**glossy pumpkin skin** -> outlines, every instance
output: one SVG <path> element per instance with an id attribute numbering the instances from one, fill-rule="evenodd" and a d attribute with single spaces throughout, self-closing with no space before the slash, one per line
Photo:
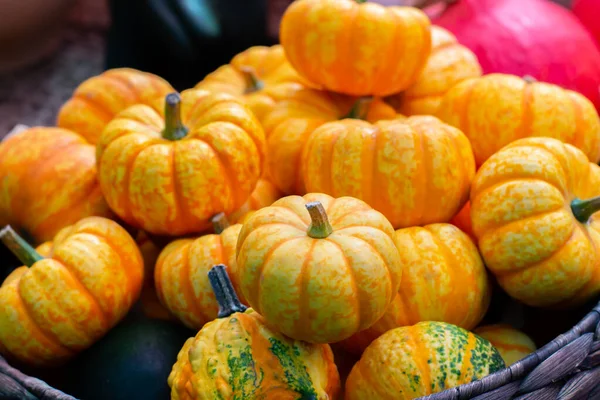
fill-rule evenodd
<path id="1" fill-rule="evenodd" d="M 430 21 L 422 11 L 411 7 L 386 7 L 373 3 L 360 4 L 354 0 L 298 0 L 288 7 L 281 21 L 280 30 L 280 41 L 291 64 L 302 76 L 328 90 L 355 96 L 375 95 L 382 96 L 398 93 L 408 87 L 417 79 L 424 67 L 431 50 Z"/>
<path id="2" fill-rule="evenodd" d="M 474 242 L 478 241 L 473 232 L 471 218 L 471 209 L 470 202 L 467 202 L 464 206 L 449 222 L 454 225 L 469 236 Z"/>
<path id="3" fill-rule="evenodd" d="M 0 288 L 0 342 L 4 352 L 24 363 L 35 366 L 50 366 L 63 363 L 90 346 L 105 334 L 125 316 L 140 294 L 144 273 L 142 257 L 134 241 L 124 229 L 114 222 L 100 217 L 89 217 L 61 230 L 56 236 L 52 248 L 43 250 L 50 257 L 39 261 L 29 268 L 19 268 L 8 277 Z"/>
<path id="4" fill-rule="evenodd" d="M 573 305 L 592 298 L 600 292 L 600 257 L 598 250 L 600 243 L 600 226 L 598 218 L 595 214 L 585 223 L 578 222 L 571 208 L 571 201 L 576 198 L 587 199 L 600 195 L 600 167 L 590 162 L 581 151 L 572 146 L 550 138 L 526 138 L 514 142 L 491 157 L 477 172 L 471 192 L 471 214 L 474 234 L 477 238 L 480 251 L 486 265 L 509 295 L 530 306 L 560 306 Z"/>
<path id="5" fill-rule="evenodd" d="M 77 132 L 91 144 L 97 143 L 104 128 L 119 112 L 135 104 L 149 104 L 157 97 L 163 97 L 174 90 L 169 83 L 156 75 L 128 68 L 117 68 L 108 70 L 101 74 L 88 79 L 79 85 L 71 98 L 61 107 L 57 119 L 57 126 Z"/>
<path id="6" fill-rule="evenodd" d="M 482 326 L 474 330 L 474 333 L 489 341 L 499 352 L 508 367 L 537 350 L 536 345 L 526 334 L 508 325 L 501 324 Z"/>
<path id="7" fill-rule="evenodd" d="M 450 324 L 439 322 L 421 322 L 412 326 L 393 329 L 374 341 L 365 351 L 360 360 L 353 368 L 346 382 L 345 400 L 408 400 L 435 393 L 482 378 L 505 367 L 503 360 L 497 350 L 487 341 L 463 329 Z"/>
<path id="8" fill-rule="evenodd" d="M 443 95 L 454 85 L 466 79 L 480 77 L 483 71 L 474 53 L 466 47 L 460 44 L 452 33 L 438 26 L 431 26 L 432 42 L 432 52 L 423 71 L 417 80 L 398 97 L 399 103 L 398 111 L 406 116 L 417 115 L 435 115 L 439 107 Z"/>
<path id="9" fill-rule="evenodd" d="M 399 286 L 402 272 L 399 254 L 393 241 L 393 229 L 385 217 L 362 201 L 348 197 L 335 199 L 327 195 L 311 193 L 304 196 L 288 196 L 254 213 L 243 225 L 237 244 L 237 261 L 239 286 L 249 305 L 264 316 L 270 326 L 292 338 L 313 343 L 329 343 L 342 340 L 370 326 L 384 314 Z M 326 210 L 333 232 L 325 238 L 309 237 L 311 220 L 305 205 L 318 200 Z"/>
<path id="10" fill-rule="evenodd" d="M 238 209 L 248 200 L 261 174 L 265 151 L 264 133 L 259 123 L 249 110 L 238 100 L 226 94 L 212 94 L 203 90 L 187 90 L 181 94 L 181 118 L 188 131 L 181 140 L 169 140 L 162 137 L 161 132 L 164 127 L 164 99 L 159 99 L 152 107 L 145 105 L 136 105 L 124 111 L 108 124 L 97 147 L 99 178 L 102 190 L 111 209 L 129 224 L 154 234 L 175 236 L 203 231 L 210 226 L 210 218 L 221 211 L 228 214 Z"/>
<path id="11" fill-rule="evenodd" d="M 247 202 L 227 218 L 233 223 L 243 223 L 243 221 L 249 213 L 270 205 L 282 196 L 281 192 L 269 181 L 265 179 L 259 179 L 255 188 Z"/>
<path id="12" fill-rule="evenodd" d="M 0 219 L 22 231 L 36 243 L 51 240 L 59 230 L 89 216 L 111 217 L 113 215 L 103 197 L 98 181 L 94 147 L 86 142 L 84 138 L 73 132 L 58 128 L 35 127 L 13 135 L 0 143 Z"/>
<path id="13" fill-rule="evenodd" d="M 460 131 L 430 116 L 414 116 L 402 121 L 382 121 L 372 124 L 362 121 L 348 119 L 323 125 L 312 133 L 305 145 L 301 163 L 306 191 L 327 193 L 332 196 L 351 196 L 363 200 L 386 216 L 395 228 L 400 228 L 449 221 L 461 208 L 468 198 L 471 181 L 476 171 L 469 141 Z"/>
<path id="14" fill-rule="evenodd" d="M 278 332 L 267 327 L 263 318 L 255 311 L 249 309 L 243 313 L 234 313 L 229 317 L 217 319 L 205 325 L 195 338 L 190 338 L 183 347 L 168 379 L 172 400 L 211 400 L 216 398 L 258 400 L 292 400 L 303 398 L 326 400 L 337 398 L 340 387 L 340 380 L 330 347 L 326 344 L 310 344 L 288 338 Z"/>
<path id="15" fill-rule="evenodd" d="M 344 342 L 345 348 L 360 354 L 370 342 L 389 330 L 398 327 L 413 325 L 422 321 L 433 321 L 446 322 L 470 330 L 477 326 L 487 311 L 491 298 L 491 290 L 487 273 L 476 246 L 467 235 L 451 224 L 443 223 L 397 230 L 395 234 L 395 242 L 399 252 L 404 271 L 398 294 L 382 319 L 368 329 L 353 336 Z"/>
<path id="16" fill-rule="evenodd" d="M 539 82 L 528 82 L 516 76 L 501 74 L 490 74 L 479 78 L 468 79 L 458 84 L 448 91 L 443 99 L 437 114 L 440 119 L 462 130 L 470 140 L 478 167 L 493 154 L 509 143 L 524 137 L 552 137 L 573 145 L 582 150 L 592 162 L 597 163 L 600 159 L 600 120 L 592 103 L 585 97 L 575 92 L 563 89 L 558 86 Z"/>

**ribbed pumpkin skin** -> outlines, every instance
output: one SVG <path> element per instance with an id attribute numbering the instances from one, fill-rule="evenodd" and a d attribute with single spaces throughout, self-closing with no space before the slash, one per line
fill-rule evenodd
<path id="1" fill-rule="evenodd" d="M 233 223 L 241 222 L 246 216 L 249 213 L 270 205 L 282 196 L 281 192 L 269 181 L 265 179 L 259 179 L 255 188 L 247 202 L 227 218 Z"/>
<path id="2" fill-rule="evenodd" d="M 37 243 L 51 240 L 59 230 L 89 216 L 111 217 L 113 215 L 103 197 L 98 181 L 95 154 L 95 148 L 74 132 L 57 128 L 36 127 L 26 130 L 8 138 L 0 143 L 0 219 L 24 231 Z"/>
<path id="3" fill-rule="evenodd" d="M 573 145 L 582 150 L 592 162 L 597 163 L 600 159 L 600 120 L 592 103 L 585 97 L 575 92 L 563 89 L 558 86 L 539 82 L 529 83 L 519 77 L 502 74 L 491 74 L 478 78 L 468 79 L 455 86 L 446 93 L 436 115 L 442 120 L 462 130 L 470 140 L 478 167 L 493 154 L 509 143 L 524 137 L 552 137 Z"/>
<path id="4" fill-rule="evenodd" d="M 346 382 L 345 400 L 408 400 L 435 393 L 482 378 L 505 367 L 503 360 L 495 348 L 487 341 L 463 329 L 450 324 L 439 322 L 422 322 L 412 326 L 393 329 L 374 341 L 365 351 L 360 360 L 353 368 Z"/>
<path id="5" fill-rule="evenodd" d="M 393 229 L 385 217 L 360 200 L 347 197 L 335 199 L 327 195 L 311 193 L 304 196 L 288 196 L 277 201 L 271 206 L 257 211 L 245 222 L 239 236 L 237 247 L 237 264 L 241 290 L 249 305 L 264 316 L 268 324 L 289 337 L 314 343 L 329 343 L 342 340 L 370 326 L 383 315 L 398 289 L 402 273 L 399 255 L 393 241 Z M 322 202 L 334 232 L 325 239 L 316 239 L 308 236 L 310 217 L 305 205 L 314 201 Z"/>
<path id="6" fill-rule="evenodd" d="M 536 344 L 526 334 L 508 325 L 499 324 L 493 325 L 482 326 L 474 330 L 474 333 L 489 341 L 499 352 L 508 367 L 509 366 L 536 351 Z"/>
<path id="7" fill-rule="evenodd" d="M 156 75 L 128 68 L 118 68 L 109 70 L 99 75 L 88 79 L 79 85 L 71 98 L 61 107 L 57 119 L 57 126 L 77 132 L 91 144 L 97 143 L 105 126 L 119 112 L 135 104 L 149 104 L 155 97 L 163 97 L 174 90 L 169 83 Z"/>
<path id="8" fill-rule="evenodd" d="M 480 251 L 486 265 L 509 295 L 531 306 L 551 306 L 566 302 L 577 303 L 591 298 L 600 293 L 600 274 L 598 249 L 600 245 L 600 221 L 594 214 L 588 223 L 578 223 L 569 204 L 574 198 L 587 199 L 600 195 L 600 167 L 588 161 L 581 151 L 572 146 L 551 138 L 528 138 L 516 141 L 492 156 L 477 172 L 471 192 L 471 213 L 474 234 L 477 238 Z"/>
<path id="9" fill-rule="evenodd" d="M 431 50 L 430 21 L 421 10 L 410 7 L 386 7 L 373 3 L 360 4 L 354 0 L 298 0 L 288 7 L 281 21 L 280 30 L 280 41 L 291 64 L 301 75 L 331 91 L 357 96 L 374 95 L 383 96 L 397 93 L 405 89 L 416 80 L 424 67 Z"/>
<path id="10" fill-rule="evenodd" d="M 50 366 L 65 362 L 94 343 L 120 321 L 139 297 L 144 273 L 142 257 L 134 241 L 124 229 L 114 222 L 100 217 L 89 217 L 61 230 L 56 236 L 51 251 L 46 243 L 43 253 L 49 251 L 50 257 L 37 262 L 30 268 L 19 268 L 8 277 L 0 288 L 0 347 L 10 355 L 27 364 L 38 366 Z"/>
<path id="11" fill-rule="evenodd" d="M 274 400 L 290 400 L 305 399 L 328 400 L 337 398 L 340 388 L 340 380 L 330 347 L 326 344 L 316 345 L 290 339 L 266 326 L 262 317 L 251 309 L 243 313 L 235 313 L 229 317 L 218 319 L 205 325 L 195 338 L 188 339 L 181 351 L 168 379 L 172 400 L 211 400 L 215 399 Z"/>
<path id="12" fill-rule="evenodd" d="M 466 47 L 458 43 L 455 36 L 443 28 L 436 26 L 431 26 L 432 42 L 432 52 L 423 71 L 417 80 L 399 96 L 400 103 L 398 111 L 406 116 L 417 115 L 435 115 L 438 109 L 444 94 L 454 85 L 466 79 L 480 77 L 483 71 L 474 53 Z"/>
<path id="13" fill-rule="evenodd" d="M 172 141 L 162 138 L 164 99 L 159 99 L 153 108 L 145 105 L 136 105 L 124 111 L 108 124 L 97 147 L 99 178 L 102 190 L 111 209 L 129 224 L 154 234 L 175 236 L 202 231 L 210 227 L 210 218 L 220 212 L 231 213 L 241 207 L 248 199 L 261 175 L 265 151 L 264 133 L 259 123 L 249 110 L 238 100 L 226 94 L 218 95 L 202 90 L 189 90 L 182 93 L 181 114 L 183 123 L 189 130 L 186 136 L 180 140 Z"/>
<path id="14" fill-rule="evenodd" d="M 196 239 L 183 239 L 177 240 L 167 245 L 158 258 L 155 270 L 155 283 L 157 293 L 162 304 L 174 315 L 187 326 L 193 329 L 200 329 L 206 323 L 216 318 L 218 311 L 218 305 L 208 278 L 208 272 L 214 265 L 223 264 L 227 266 L 230 279 L 239 294 L 240 301 L 247 304 L 239 290 L 235 257 L 236 244 L 242 225 L 236 224 L 227 228 L 220 234 L 209 234 Z"/>
<path id="15" fill-rule="evenodd" d="M 360 354 L 372 340 L 389 330 L 397 327 L 408 326 L 424 321 L 433 321 L 446 322 L 470 330 L 477 326 L 487 311 L 491 297 L 491 289 L 486 271 L 476 246 L 467 235 L 451 224 L 444 223 L 401 229 L 395 232 L 395 242 L 398 249 L 403 267 L 403 276 L 399 291 L 392 304 L 387 310 L 384 318 L 365 331 L 359 333 L 344 341 L 345 348 Z"/>
<path id="16" fill-rule="evenodd" d="M 476 171 L 468 139 L 459 130 L 443 123 L 434 117 L 426 116 L 414 116 L 402 121 L 382 121 L 372 124 L 358 120 L 344 120 L 323 125 L 312 133 L 304 147 L 302 159 L 303 176 L 307 191 L 326 193 L 334 197 L 350 196 L 363 200 L 386 216 L 395 228 L 400 228 L 449 221 L 461 208 L 468 198 L 471 181 Z"/>

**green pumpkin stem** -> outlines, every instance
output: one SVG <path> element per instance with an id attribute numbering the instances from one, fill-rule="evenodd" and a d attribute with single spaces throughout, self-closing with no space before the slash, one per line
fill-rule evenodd
<path id="1" fill-rule="evenodd" d="M 357 3 L 362 4 L 360 3 L 365 3 L 368 1 L 366 0 L 355 0 Z"/>
<path id="2" fill-rule="evenodd" d="M 367 116 L 370 105 L 373 101 L 373 97 L 369 96 L 365 96 L 367 97 L 362 97 L 357 100 L 352 107 L 348 114 L 341 119 L 351 118 L 349 119 L 358 119 L 365 120 Z"/>
<path id="3" fill-rule="evenodd" d="M 188 130 L 183 124 L 181 120 L 181 96 L 176 92 L 167 95 L 165 99 L 165 127 L 162 133 L 163 138 L 174 141 L 179 140 L 186 136 L 188 132 Z"/>
<path id="4" fill-rule="evenodd" d="M 311 223 L 307 233 L 309 237 L 322 239 L 328 237 L 334 231 L 328 219 L 327 215 L 323 206 L 320 202 L 316 201 L 305 204 L 311 219 Z"/>
<path id="5" fill-rule="evenodd" d="M 226 270 L 226 266 L 222 264 L 219 264 L 212 267 L 208 273 L 208 277 L 217 301 L 219 305 L 218 317 L 221 318 L 227 317 L 237 312 L 243 312 L 247 310 L 247 307 L 240 302 L 229 277 Z"/>
<path id="6" fill-rule="evenodd" d="M 25 266 L 30 267 L 39 260 L 45 259 L 40 254 L 17 233 L 14 230 L 9 224 L 0 230 L 0 240 Z"/>
<path id="7" fill-rule="evenodd" d="M 600 196 L 586 200 L 574 199 L 571 203 L 571 209 L 575 217 L 579 222 L 583 223 L 587 223 L 593 214 L 600 211 Z"/>
<path id="8" fill-rule="evenodd" d="M 222 212 L 212 216 L 211 220 L 215 234 L 221 234 L 224 230 L 230 226 L 229 222 L 226 216 L 223 212 Z"/>
<path id="9" fill-rule="evenodd" d="M 264 83 L 260 80 L 258 78 L 253 68 L 249 67 L 242 67 L 240 70 L 244 76 L 246 83 L 246 87 L 245 94 L 253 93 L 260 90 L 264 88 Z"/>

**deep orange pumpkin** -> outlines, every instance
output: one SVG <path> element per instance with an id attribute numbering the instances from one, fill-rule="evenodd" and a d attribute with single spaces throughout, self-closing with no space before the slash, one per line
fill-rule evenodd
<path id="1" fill-rule="evenodd" d="M 255 188 L 247 202 L 227 218 L 233 223 L 243 223 L 249 213 L 270 205 L 282 196 L 282 195 L 272 183 L 265 179 L 259 179 Z"/>

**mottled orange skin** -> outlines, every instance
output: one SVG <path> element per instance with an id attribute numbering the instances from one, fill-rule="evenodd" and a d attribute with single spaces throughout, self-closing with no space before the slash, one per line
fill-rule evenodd
<path id="1" fill-rule="evenodd" d="M 210 227 L 210 218 L 220 212 L 229 214 L 240 208 L 249 198 L 261 174 L 265 155 L 265 143 L 263 129 L 250 110 L 234 97 L 224 94 L 215 94 L 202 90 L 187 90 L 182 93 L 181 114 L 183 124 L 190 130 L 183 139 L 170 141 L 160 135 L 164 127 L 164 99 L 158 101 L 152 107 L 145 105 L 135 105 L 121 113 L 107 125 L 97 146 L 99 178 L 102 191 L 112 210 L 129 224 L 153 234 L 173 236 L 200 232 Z"/>
<path id="2" fill-rule="evenodd" d="M 493 154 L 506 145 L 518 139 L 528 137 L 551 137 L 573 145 L 583 151 L 592 163 L 600 161 L 600 120 L 592 103 L 582 95 L 551 84 L 538 82 L 530 83 L 516 76 L 501 74 L 490 74 L 479 78 L 471 78 L 457 84 L 446 93 L 436 115 L 445 122 L 462 130 L 470 140 L 478 167 Z"/>
<path id="3" fill-rule="evenodd" d="M 135 242 L 124 229 L 114 222 L 100 217 L 89 217 L 61 230 L 56 236 L 51 249 L 47 243 L 41 251 L 49 257 L 35 263 L 29 268 L 20 267 L 8 277 L 0 288 L 0 344 L 9 356 L 29 365 L 40 366 L 49 366 L 63 363 L 90 346 L 105 334 L 125 316 L 140 294 L 144 273 L 143 260 Z"/>
<path id="4" fill-rule="evenodd" d="M 432 52 L 423 71 L 417 80 L 401 94 L 397 96 L 399 103 L 398 111 L 406 116 L 417 115 L 435 115 L 438 109 L 444 94 L 456 84 L 466 79 L 480 77 L 482 73 L 482 69 L 475 54 L 465 46 L 461 45 L 453 34 L 443 28 L 436 26 L 431 26 L 432 42 Z"/>
<path id="5" fill-rule="evenodd" d="M 233 223 L 241 222 L 246 219 L 246 217 L 249 213 L 270 205 L 277 200 L 282 197 L 282 193 L 269 181 L 265 179 L 259 179 L 255 188 L 247 202 L 243 206 L 228 217 L 228 220 Z"/>
<path id="6" fill-rule="evenodd" d="M 21 230 L 37 244 L 52 239 L 59 230 L 89 216 L 111 217 L 113 215 L 103 197 L 97 177 L 95 148 L 76 133 L 63 129 L 55 128 L 35 127 L 11 136 L 0 143 L 0 220 L 12 225 L 15 229 Z"/>
<path id="7" fill-rule="evenodd" d="M 537 350 L 536 346 L 532 339 L 522 332 L 508 325 L 500 324 L 477 327 L 473 332 L 487 340 L 497 349 L 508 367 Z"/>
<path id="8" fill-rule="evenodd" d="M 242 293 L 252 307 L 264 317 L 271 326 L 292 338 L 313 343 L 329 343 L 342 340 L 370 326 L 381 317 L 392 300 L 399 286 L 402 272 L 399 254 L 393 241 L 393 229 L 385 217 L 360 200 L 348 197 L 335 199 L 327 195 L 311 193 L 304 196 L 288 196 L 256 212 L 245 222 L 239 236 L 237 247 L 237 261 L 239 285 Z M 322 202 L 334 232 L 325 239 L 316 239 L 307 235 L 311 219 L 304 205 L 313 201 Z"/>
<path id="9" fill-rule="evenodd" d="M 78 86 L 73 95 L 60 109 L 57 119 L 57 126 L 75 131 L 85 138 L 89 142 L 93 144 L 97 143 L 105 126 L 119 112 L 135 104 L 147 104 L 157 97 L 163 97 L 174 90 L 169 83 L 156 75 L 128 68 L 117 68 L 108 70 L 100 75 L 89 78 Z"/>
<path id="10" fill-rule="evenodd" d="M 208 278 L 208 271 L 217 264 L 224 264 L 241 301 L 247 304 L 240 291 L 235 254 L 238 235 L 243 225 L 237 224 L 227 228 L 220 234 L 209 234 L 196 239 L 180 239 L 171 243 L 160 253 L 155 270 L 155 281 L 156 291 L 161 302 L 171 313 L 187 326 L 193 329 L 200 329 L 206 323 L 215 319 L 218 312 L 218 305 Z"/>
<path id="11" fill-rule="evenodd" d="M 476 246 L 468 236 L 453 225 L 444 223 L 396 230 L 395 241 L 398 248 L 404 271 L 399 291 L 392 304 L 387 310 L 385 316 L 368 329 L 353 336 L 344 342 L 345 348 L 360 354 L 375 339 L 389 330 L 397 327 L 413 325 L 423 321 L 433 321 L 446 322 L 470 330 L 477 326 L 487 311 L 492 296 L 488 276 Z"/>
<path id="12" fill-rule="evenodd" d="M 400 228 L 449 221 L 467 201 L 471 182 L 475 172 L 475 166 L 469 142 L 463 133 L 431 116 L 413 116 L 404 120 L 382 121 L 372 124 L 364 121 L 347 119 L 322 125 L 312 133 L 305 144 L 301 162 L 304 183 L 307 191 L 326 193 L 334 197 L 350 196 L 363 200 L 386 216 L 395 228 Z"/>
<path id="13" fill-rule="evenodd" d="M 476 242 L 477 240 L 473 232 L 471 220 L 471 211 L 470 202 L 467 202 L 464 206 L 449 222 L 454 225 L 467 234 L 470 238 Z"/>
<path id="14" fill-rule="evenodd" d="M 269 157 L 267 161 L 267 178 L 284 194 L 291 194 L 304 195 L 306 191 L 300 167 L 302 151 L 308 138 L 315 129 L 328 122 L 336 121 L 345 117 L 349 114 L 357 99 L 328 92 L 308 88 L 304 88 L 296 91 L 294 95 L 280 101 L 262 122 L 265 129 Z M 365 119 L 372 122 L 382 119 L 404 118 L 397 114 L 393 108 L 380 99 L 376 99 L 367 107 Z"/>
<path id="15" fill-rule="evenodd" d="M 527 138 L 513 142 L 487 160 L 479 170 L 474 180 L 471 192 L 471 214 L 474 234 L 477 238 L 480 251 L 486 265 L 509 295 L 522 302 L 531 306 L 573 305 L 592 298 L 600 293 L 600 220 L 595 213 L 587 223 L 581 223 L 576 220 L 571 209 L 571 202 L 574 198 L 587 199 L 600 195 L 600 167 L 590 162 L 581 151 L 572 146 L 550 138 Z"/>
<path id="16" fill-rule="evenodd" d="M 369 2 L 362 4 L 354 0 L 297 0 L 287 8 L 280 25 L 280 40 L 290 64 L 303 76 L 328 90 L 356 96 L 372 95 L 383 96 L 398 93 L 408 87 L 417 79 L 424 67 L 431 50 L 430 20 L 421 10 L 410 7 L 387 7 Z"/>

